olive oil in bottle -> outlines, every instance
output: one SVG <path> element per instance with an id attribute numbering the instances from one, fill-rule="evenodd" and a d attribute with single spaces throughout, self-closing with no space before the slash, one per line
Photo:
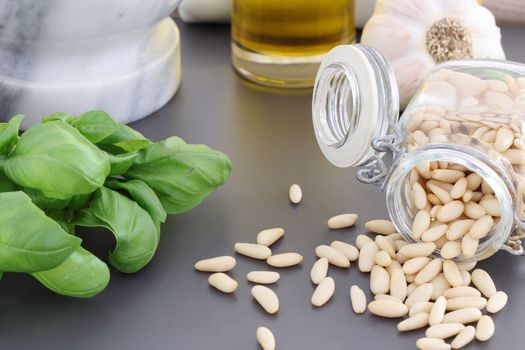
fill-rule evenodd
<path id="1" fill-rule="evenodd" d="M 233 65 L 240 74 L 249 79 L 263 84 L 287 87 L 307 87 L 313 84 L 318 67 L 324 54 L 335 46 L 354 42 L 355 36 L 354 13 L 354 0 L 233 0 L 232 25 L 232 57 Z"/>

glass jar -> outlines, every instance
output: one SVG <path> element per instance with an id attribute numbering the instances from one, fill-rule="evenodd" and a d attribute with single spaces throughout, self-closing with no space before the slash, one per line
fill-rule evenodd
<path id="1" fill-rule="evenodd" d="M 242 76 L 259 84 L 290 88 L 312 87 L 316 72 L 323 57 L 329 50 L 338 45 L 353 43 L 355 38 L 354 11 L 354 0 L 232 0 L 232 63 L 237 72 Z"/>
<path id="2" fill-rule="evenodd" d="M 451 200 L 466 203 L 474 197 L 482 204 L 482 200 L 497 199 L 499 209 L 489 232 L 476 242 L 477 248 L 471 253 L 458 255 L 456 259 L 462 261 L 476 261 L 490 256 L 502 248 L 516 255 L 523 254 L 520 238 L 524 227 L 525 155 L 525 65 L 506 61 L 484 60 L 466 60 L 443 63 L 430 73 L 399 119 L 399 100 L 397 86 L 392 69 L 385 58 L 375 49 L 361 45 L 338 46 L 328 53 L 320 66 L 314 87 L 313 102 L 313 121 L 316 137 L 323 154 L 335 165 L 341 167 L 358 166 L 357 177 L 361 182 L 377 184 L 385 191 L 387 208 L 391 219 L 403 238 L 411 242 L 420 241 L 412 236 L 412 226 L 416 213 L 420 210 L 431 211 L 429 201 L 424 207 L 416 203 L 413 188 L 416 182 L 422 182 L 444 196 L 437 198 L 432 191 L 427 197 L 438 210 Z M 455 180 L 447 183 L 433 179 L 446 173 L 448 177 L 455 174 L 477 173 L 482 179 L 480 190 L 464 189 L 464 193 L 473 192 L 458 198 L 449 198 Z M 451 223 L 460 220 L 474 221 L 465 211 Z M 384 154 L 393 153 L 391 167 L 385 165 Z M 448 191 L 444 194 L 435 185 Z M 438 243 L 435 255 L 440 254 Z M 436 169 L 454 170 L 444 172 Z M 473 203 L 470 208 L 478 208 Z"/>

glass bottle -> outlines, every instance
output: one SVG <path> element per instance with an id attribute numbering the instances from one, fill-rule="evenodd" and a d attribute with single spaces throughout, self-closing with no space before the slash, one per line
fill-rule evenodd
<path id="1" fill-rule="evenodd" d="M 232 63 L 237 72 L 248 79 L 264 85 L 297 88 L 313 86 L 316 72 L 323 57 L 330 49 L 338 45 L 353 43 L 355 38 L 354 11 L 354 0 L 233 0 L 232 15 Z"/>
<path id="2" fill-rule="evenodd" d="M 524 227 L 525 155 L 525 65 L 506 61 L 484 60 L 467 60 L 444 63 L 436 67 L 429 75 L 399 119 L 399 96 L 393 70 L 382 54 L 372 48 L 361 45 L 344 45 L 331 50 L 324 59 L 319 69 L 314 87 L 312 111 L 315 134 L 321 150 L 328 160 L 338 167 L 358 166 L 357 178 L 362 182 L 379 185 L 385 192 L 387 208 L 391 219 L 401 235 L 408 241 L 417 241 L 412 236 L 412 223 L 417 210 L 411 188 L 416 180 L 413 175 L 420 176 L 419 169 L 433 165 L 436 170 L 443 164 L 454 164 L 455 169 L 475 172 L 481 176 L 487 193 L 482 193 L 483 198 L 496 198 L 499 203 L 499 217 L 487 235 L 480 240 L 475 253 L 468 257 L 461 253 L 456 259 L 462 261 L 476 261 L 490 256 L 502 248 L 516 255 L 523 254 L 520 238 Z M 389 151 L 393 155 L 391 167 L 387 166 L 383 158 Z M 508 142 L 497 132 L 502 128 L 501 134 L 509 136 Z"/>

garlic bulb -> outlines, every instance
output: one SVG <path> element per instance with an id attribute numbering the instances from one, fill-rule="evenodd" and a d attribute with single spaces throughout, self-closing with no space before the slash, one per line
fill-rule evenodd
<path id="1" fill-rule="evenodd" d="M 378 48 L 388 58 L 394 69 L 399 89 L 402 109 L 404 108 L 431 69 L 437 64 L 449 60 L 472 58 L 489 58 L 504 59 L 505 57 L 501 44 L 501 36 L 500 31 L 491 12 L 478 4 L 476 0 L 378 0 L 372 17 L 367 23 L 362 34 L 361 43 Z"/>

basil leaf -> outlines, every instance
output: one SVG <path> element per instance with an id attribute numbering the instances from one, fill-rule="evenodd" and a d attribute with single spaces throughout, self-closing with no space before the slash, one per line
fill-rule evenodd
<path id="1" fill-rule="evenodd" d="M 46 215 L 50 218 L 54 220 L 64 231 L 72 235 L 76 234 L 75 233 L 75 226 L 72 222 L 73 216 L 71 211 L 66 209 L 67 210 L 50 210 L 46 211 Z"/>
<path id="2" fill-rule="evenodd" d="M 63 209 L 67 207 L 71 199 L 64 199 L 50 198 L 46 196 L 40 191 L 35 189 L 29 188 L 25 188 L 24 191 L 31 199 L 34 204 L 44 211 L 49 210 L 59 210 Z"/>
<path id="3" fill-rule="evenodd" d="M 114 132 L 106 138 L 97 144 L 100 148 L 110 153 L 117 154 L 133 152 L 137 151 L 144 148 L 148 147 L 152 142 L 146 138 L 139 132 L 123 124 L 119 124 L 119 129 Z"/>
<path id="4" fill-rule="evenodd" d="M 129 193 L 132 199 L 136 202 L 149 213 L 153 220 L 160 222 L 165 222 L 167 215 L 159 199 L 155 193 L 143 180 L 134 179 L 123 182 L 116 180 L 109 180 L 106 184 L 109 188 L 117 190 L 123 190 Z"/>
<path id="5" fill-rule="evenodd" d="M 2 166 L 0 166 L 0 192 L 9 192 L 16 191 L 20 190 L 20 188 L 8 178 L 5 174 Z"/>
<path id="6" fill-rule="evenodd" d="M 116 121 L 112 119 L 110 115 L 103 111 L 93 110 L 82 114 L 74 119 L 71 124 L 73 126 L 79 130 L 81 134 L 85 136 L 90 141 L 93 143 L 97 143 L 103 140 L 118 130 L 119 130 L 119 125 Z"/>
<path id="7" fill-rule="evenodd" d="M 80 239 L 67 233 L 54 221 L 45 215 L 37 206 L 32 203 L 30 198 L 22 192 L 10 192 L 0 193 L 0 271 L 25 272 L 37 272 L 51 269 L 60 264 L 80 246 Z"/>
<path id="8" fill-rule="evenodd" d="M 115 176 L 124 174 L 133 164 L 137 156 L 136 152 L 131 153 L 126 153 L 115 155 L 110 153 L 106 153 L 107 156 L 110 163 L 110 169 L 111 167 L 110 174 L 111 176 Z"/>
<path id="9" fill-rule="evenodd" d="M 131 200 L 119 193 L 103 187 L 96 192 L 92 201 L 89 209 L 83 210 L 75 220 L 75 223 L 80 226 L 95 227 L 104 227 L 112 231 L 116 239 L 116 246 L 109 256 L 110 263 L 121 272 L 130 273 L 136 272 L 145 266 L 151 259 L 155 253 L 159 242 L 160 234 L 158 228 L 150 215 L 135 202 Z"/>
<path id="10" fill-rule="evenodd" d="M 59 294 L 67 296 L 82 298 L 89 298 L 103 291 L 108 284 L 110 279 L 110 273 L 106 264 L 84 248 L 78 247 L 63 263 L 52 269 L 45 271 L 33 273 L 32 276 L 49 289 Z"/>
<path id="11" fill-rule="evenodd" d="M 41 123 L 45 123 L 55 121 L 61 121 L 70 124 L 74 118 L 68 114 L 64 112 L 58 112 L 51 114 L 48 116 L 41 119 Z"/>
<path id="12" fill-rule="evenodd" d="M 24 117 L 23 115 L 17 115 L 9 120 L 7 123 L 0 123 L 0 155 L 8 156 L 12 150 L 19 139 L 18 134 L 20 125 Z"/>
<path id="13" fill-rule="evenodd" d="M 203 145 L 186 144 L 183 140 L 177 137 L 171 137 L 140 151 L 138 156 L 133 165 L 123 176 L 127 178 L 141 179 L 149 185 L 156 192 L 166 211 L 170 214 L 185 212 L 195 207 L 211 192 L 227 180 L 231 172 L 231 164 L 229 158 L 224 154 Z"/>
<path id="14" fill-rule="evenodd" d="M 7 176 L 14 182 L 24 187 L 36 189 L 42 192 L 46 197 L 60 199 L 67 199 L 75 195 L 91 193 L 102 186 L 110 170 L 110 164 L 104 153 L 91 143 L 70 125 L 60 121 L 53 121 L 47 123 L 34 126 L 23 133 L 12 155 L 5 163 L 4 169 Z"/>

